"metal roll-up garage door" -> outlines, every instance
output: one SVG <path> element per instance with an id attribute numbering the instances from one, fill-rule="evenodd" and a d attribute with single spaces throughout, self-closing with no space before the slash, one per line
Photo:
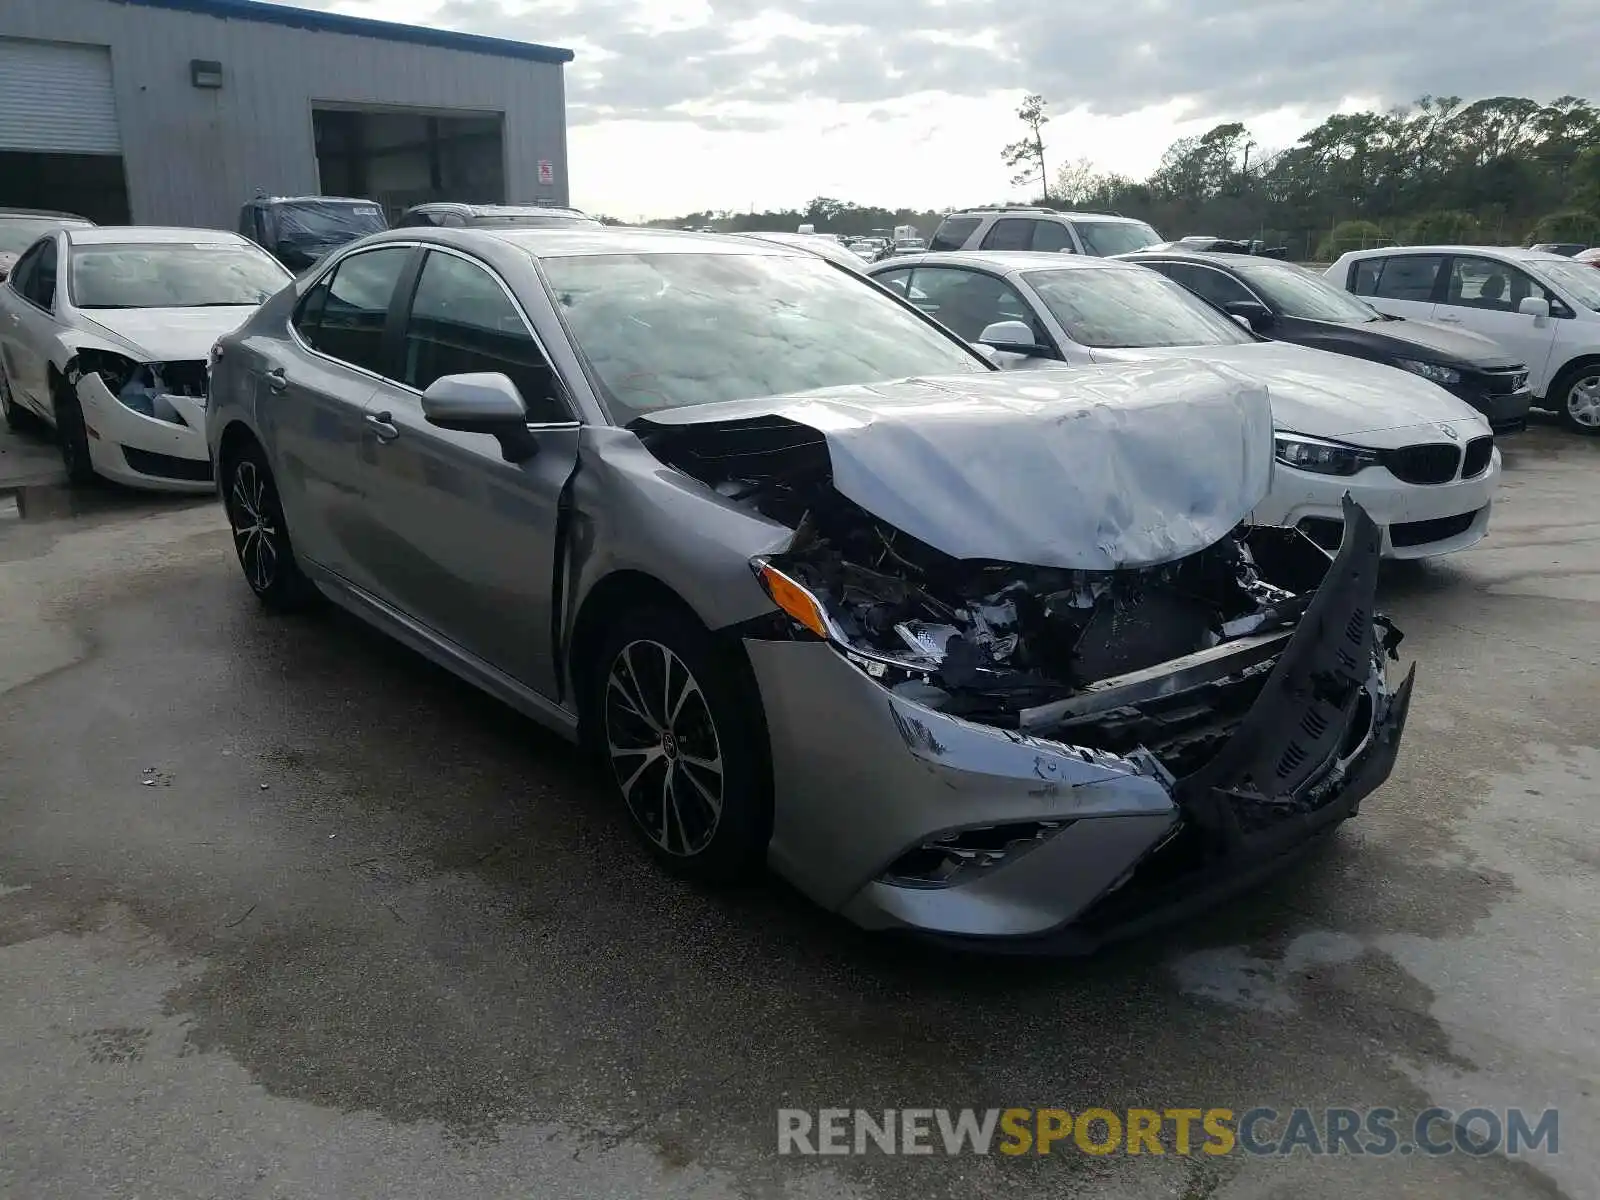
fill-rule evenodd
<path id="1" fill-rule="evenodd" d="M 0 150 L 52 154 L 119 155 L 121 149 L 112 84 L 110 53 L 107 47 L 0 38 Z"/>

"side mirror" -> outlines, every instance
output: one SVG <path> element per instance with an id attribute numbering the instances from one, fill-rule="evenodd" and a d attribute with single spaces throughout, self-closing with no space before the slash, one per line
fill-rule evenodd
<path id="1" fill-rule="evenodd" d="M 1254 328 L 1247 317 L 1239 314 L 1230 314 L 1235 321 L 1248 332 L 1255 332 Z"/>
<path id="2" fill-rule="evenodd" d="M 1050 353 L 1049 348 L 1036 343 L 1033 330 L 1023 321 L 1008 320 L 992 323 L 984 329 L 977 339 L 978 343 L 996 350 L 1033 357 L 1044 356 Z"/>
<path id="3" fill-rule="evenodd" d="M 1546 325 L 1551 315 L 1551 308 L 1548 300 L 1542 297 L 1527 296 L 1520 300 L 1518 306 L 1518 312 L 1533 317 L 1535 327 L 1542 327 Z"/>
<path id="4" fill-rule="evenodd" d="M 1252 332 L 1262 333 L 1271 328 L 1276 323 L 1276 317 L 1266 306 L 1255 301 L 1241 300 L 1227 302 L 1223 308 L 1229 315 L 1242 320 Z"/>
<path id="5" fill-rule="evenodd" d="M 422 398 L 423 415 L 429 423 L 441 428 L 493 436 L 500 444 L 503 457 L 509 462 L 520 463 L 532 458 L 538 451 L 538 443 L 528 428 L 528 415 L 524 400 L 509 378 L 501 373 L 472 373 L 439 377 L 424 391 Z"/>

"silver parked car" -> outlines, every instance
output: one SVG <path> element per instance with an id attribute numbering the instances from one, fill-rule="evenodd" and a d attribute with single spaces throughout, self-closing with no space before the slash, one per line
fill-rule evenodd
<path id="1" fill-rule="evenodd" d="M 1384 666 L 1399 636 L 1373 608 L 1380 539 L 1353 502 L 1337 556 L 1296 533 L 1241 524 L 1268 488 L 1274 444 L 1266 391 L 1228 370 L 1185 362 L 1095 367 L 1052 375 L 1003 373 L 907 303 L 808 252 L 751 239 L 577 228 L 537 230 L 396 230 L 355 242 L 266 304 L 214 351 L 207 430 L 244 577 L 270 607 L 324 595 L 607 760 L 615 794 L 658 859 L 701 877 L 727 877 L 768 863 L 818 902 L 863 925 L 1045 950 L 1081 950 L 1251 880 L 1347 817 L 1391 771 L 1412 681 L 1390 690 Z"/>

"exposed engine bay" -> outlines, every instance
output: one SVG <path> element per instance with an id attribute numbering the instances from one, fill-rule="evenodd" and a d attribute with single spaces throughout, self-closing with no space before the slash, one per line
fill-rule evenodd
<path id="1" fill-rule="evenodd" d="M 832 486 L 824 436 L 783 419 L 652 431 L 644 439 L 656 456 L 732 499 L 796 530 L 791 545 L 765 562 L 808 591 L 826 612 L 830 636 L 862 670 L 901 695 L 953 716 L 1121 754 L 1147 750 L 1173 776 L 1185 775 L 1213 757 L 1251 707 L 1333 559 L 1298 531 L 1242 526 L 1195 553 L 1159 565 L 1108 571 L 1073 570 L 953 557 L 874 517 Z M 1387 633 L 1379 641 L 1390 652 L 1399 636 L 1378 617 Z"/>

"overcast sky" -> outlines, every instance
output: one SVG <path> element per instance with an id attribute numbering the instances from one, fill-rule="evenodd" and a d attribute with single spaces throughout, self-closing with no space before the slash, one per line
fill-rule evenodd
<path id="1" fill-rule="evenodd" d="M 1569 93 L 1600 99 L 1600 0 L 1389 0 L 1377 5 L 1336 5 L 1316 0 L 625 0 L 298 0 L 343 12 L 568 47 L 578 56 L 567 69 L 571 190 L 575 205 L 630 220 L 698 210 L 795 207 L 818 195 L 889 206 L 934 207 L 1020 197 L 997 154 L 1021 129 L 1014 112 L 1024 92 L 1038 91 L 1051 103 L 1046 147 L 1051 165 L 1086 156 L 1099 167 L 1143 177 L 1171 141 L 1227 120 L 1244 120 L 1264 148 L 1281 148 L 1333 110 L 1402 104 L 1426 93 L 1475 99 L 1503 93 L 1547 100 Z"/>

